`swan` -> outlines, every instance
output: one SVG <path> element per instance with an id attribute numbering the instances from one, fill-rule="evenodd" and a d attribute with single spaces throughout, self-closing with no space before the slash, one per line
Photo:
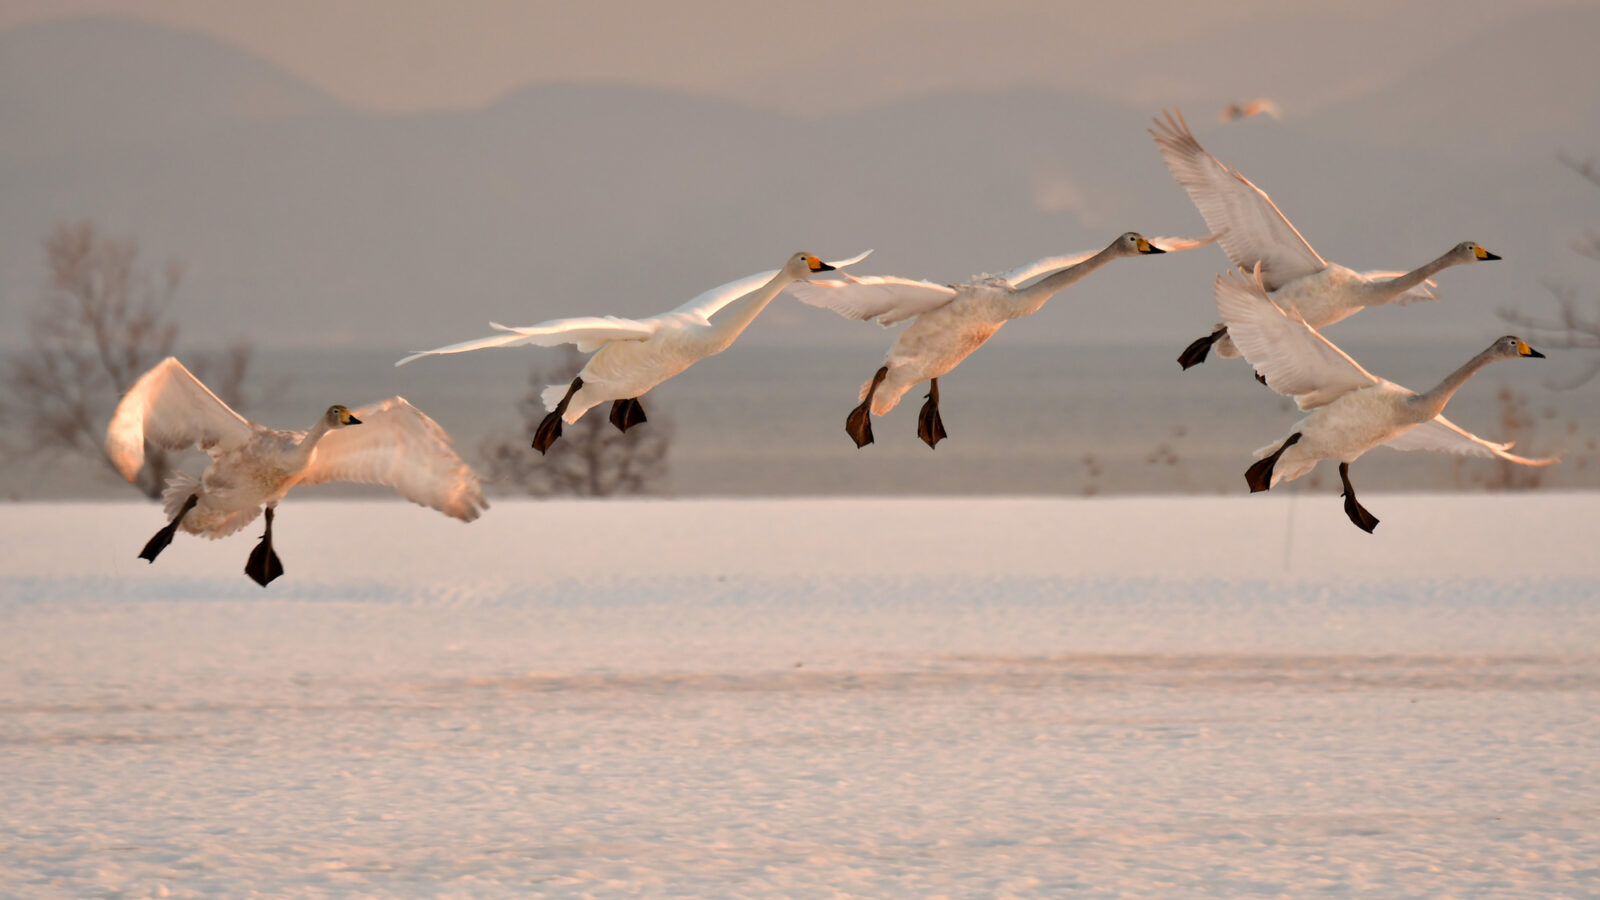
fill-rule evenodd
<path id="1" fill-rule="evenodd" d="M 1369 306 L 1437 299 L 1430 289 L 1432 275 L 1451 266 L 1502 259 L 1473 241 L 1462 241 L 1432 261 L 1408 272 L 1386 271 L 1357 272 L 1321 258 L 1267 196 L 1239 172 L 1215 158 L 1198 143 L 1179 111 L 1167 112 L 1150 131 L 1173 178 L 1185 189 L 1235 267 L 1248 269 L 1261 262 L 1263 282 L 1276 304 L 1293 309 L 1311 326 L 1319 329 L 1348 317 Z M 1185 370 L 1204 361 L 1213 346 L 1222 358 L 1235 358 L 1240 355 L 1224 324 L 1219 322 L 1211 333 L 1191 343 L 1177 359 Z"/>
<path id="2" fill-rule="evenodd" d="M 1281 108 L 1272 98 L 1262 96 L 1242 103 L 1234 102 L 1227 105 L 1219 112 L 1219 121 L 1225 123 L 1262 114 L 1268 115 L 1275 119 L 1281 119 Z"/>
<path id="3" fill-rule="evenodd" d="M 1428 391 L 1419 394 L 1369 373 L 1307 323 L 1271 302 L 1258 269 L 1252 275 L 1234 271 L 1215 280 L 1214 293 L 1219 313 L 1239 349 L 1275 392 L 1294 398 L 1300 410 L 1310 410 L 1282 440 L 1256 450 L 1245 478 L 1252 492 L 1267 490 L 1281 480 L 1293 480 L 1310 471 L 1321 459 L 1338 459 L 1346 515 L 1360 528 L 1370 534 L 1380 521 L 1358 502 L 1348 474 L 1349 465 L 1369 449 L 1381 445 L 1401 450 L 1427 450 L 1496 458 L 1523 465 L 1546 466 L 1558 458 L 1529 459 L 1508 452 L 1512 445 L 1491 442 L 1465 431 L 1441 415 L 1448 400 L 1478 371 L 1495 360 L 1544 356 L 1516 336 L 1503 336 Z"/>
<path id="4" fill-rule="evenodd" d="M 947 435 L 939 413 L 938 380 L 984 343 L 1007 321 L 1031 315 L 1055 294 L 1116 258 L 1183 250 L 1210 243 L 1216 236 L 1203 239 L 1159 238 L 1151 240 L 1133 231 L 1115 238 L 1104 250 L 1045 258 L 997 276 L 983 276 L 961 284 L 945 285 L 891 276 L 845 277 L 841 280 L 812 280 L 794 283 L 787 290 L 806 304 L 828 308 L 850 319 L 875 320 L 884 327 L 915 318 L 889 349 L 883 364 L 860 389 L 860 404 L 847 416 L 846 430 L 859 448 L 874 442 L 869 416 L 886 414 L 913 385 L 931 378 L 930 391 L 918 417 L 918 436 L 932 448 Z M 1041 275 L 1046 276 L 1024 287 L 1024 282 Z"/>
<path id="5" fill-rule="evenodd" d="M 108 426 L 106 448 L 117 469 L 131 482 L 143 466 L 146 442 L 173 451 L 195 446 L 208 452 L 212 461 L 199 478 L 180 472 L 170 478 L 161 498 L 170 521 L 148 541 L 138 557 L 153 562 L 180 529 L 215 540 L 245 527 L 265 508 L 265 531 L 246 563 L 245 573 L 264 587 L 284 571 L 271 543 L 275 505 L 296 485 L 340 481 L 387 484 L 407 499 L 470 523 L 487 507 L 475 474 L 452 449 L 449 437 L 439 425 L 399 396 L 352 410 L 342 405 L 331 406 L 308 431 L 277 431 L 249 421 L 227 406 L 174 357 L 168 357 L 141 376 L 121 399 Z"/>
<path id="6" fill-rule="evenodd" d="M 873 251 L 869 250 L 849 259 L 827 262 L 805 252 L 793 254 L 781 269 L 758 273 L 713 288 L 670 311 L 639 320 L 611 316 L 556 319 L 523 328 L 489 323 L 502 334 L 415 353 L 394 363 L 397 367 L 426 356 L 458 353 L 493 347 L 575 344 L 580 351 L 595 353 L 569 385 L 550 385 L 541 396 L 548 412 L 537 428 L 532 446 L 543 454 L 561 434 L 562 422 L 575 423 L 587 410 L 610 399 L 613 403 L 609 421 L 622 431 L 647 420 L 638 397 L 697 362 L 725 350 L 786 286 L 822 271 L 830 271 L 859 262 Z M 726 309 L 714 324 L 711 317 Z"/>

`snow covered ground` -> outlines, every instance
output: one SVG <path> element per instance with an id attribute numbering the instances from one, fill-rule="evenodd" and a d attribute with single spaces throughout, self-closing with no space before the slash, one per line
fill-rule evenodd
<path id="1" fill-rule="evenodd" d="M 1371 537 L 1350 526 L 1332 492 L 1274 493 L 1248 498 L 777 500 L 500 503 L 471 526 L 402 503 L 287 502 L 275 529 L 288 575 L 264 591 L 239 573 L 254 539 L 178 539 L 154 566 L 133 558 L 161 518 L 150 504 L 0 505 L 0 897 L 1032 897 L 1331 896 L 1582 897 L 1600 892 L 1600 495 L 1362 495 L 1382 523 Z"/>

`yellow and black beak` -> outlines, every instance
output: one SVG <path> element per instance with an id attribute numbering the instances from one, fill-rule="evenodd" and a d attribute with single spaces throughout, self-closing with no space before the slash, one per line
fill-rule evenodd
<path id="1" fill-rule="evenodd" d="M 1489 261 L 1502 259 L 1502 257 L 1491 252 L 1480 246 L 1473 248 L 1476 258 L 1481 261 Z"/>
<path id="2" fill-rule="evenodd" d="M 1519 355 L 1524 357 L 1539 358 L 1546 358 L 1546 355 L 1536 350 L 1524 342 L 1519 341 L 1518 346 Z"/>
<path id="3" fill-rule="evenodd" d="M 1146 239 L 1141 237 L 1137 239 L 1136 245 L 1138 252 L 1145 254 L 1159 254 L 1167 252 L 1152 244 Z"/>
<path id="4" fill-rule="evenodd" d="M 808 256 L 806 260 L 811 272 L 831 271 L 836 269 L 834 266 L 830 265 L 814 256 Z"/>
<path id="5" fill-rule="evenodd" d="M 348 411 L 345 411 L 340 414 L 342 424 L 347 425 L 351 425 L 362 424 L 362 421 Z"/>

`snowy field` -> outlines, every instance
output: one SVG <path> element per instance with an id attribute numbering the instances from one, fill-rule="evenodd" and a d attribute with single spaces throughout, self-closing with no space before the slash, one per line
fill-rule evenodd
<path id="1" fill-rule="evenodd" d="M 1600 495 L 1362 495 L 1382 523 L 1375 536 L 1356 531 L 1329 490 L 1229 498 L 792 500 L 500 503 L 470 526 L 400 503 L 287 502 L 274 535 L 288 575 L 264 591 L 240 573 L 252 536 L 207 543 L 183 534 L 153 567 L 134 557 L 161 519 L 154 505 L 5 505 L 0 517 L 0 897 L 1594 897 L 1600 885 Z"/>

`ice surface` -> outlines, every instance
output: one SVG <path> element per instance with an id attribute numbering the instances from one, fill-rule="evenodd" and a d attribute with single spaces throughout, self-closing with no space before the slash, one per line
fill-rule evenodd
<path id="1" fill-rule="evenodd" d="M 470 526 L 403 503 L 285 503 L 274 531 L 288 575 L 264 591 L 240 573 L 251 538 L 206 542 L 182 534 L 154 566 L 133 558 L 161 518 L 156 506 L 73 504 L 0 506 L 0 897 L 763 897 L 1590 896 L 1600 893 L 1600 564 L 1593 550 L 1598 495 L 1363 495 L 1383 524 L 1370 537 L 1352 527 L 1329 492 L 1249 497 L 1091 500 L 837 500 L 500 503 Z"/>

